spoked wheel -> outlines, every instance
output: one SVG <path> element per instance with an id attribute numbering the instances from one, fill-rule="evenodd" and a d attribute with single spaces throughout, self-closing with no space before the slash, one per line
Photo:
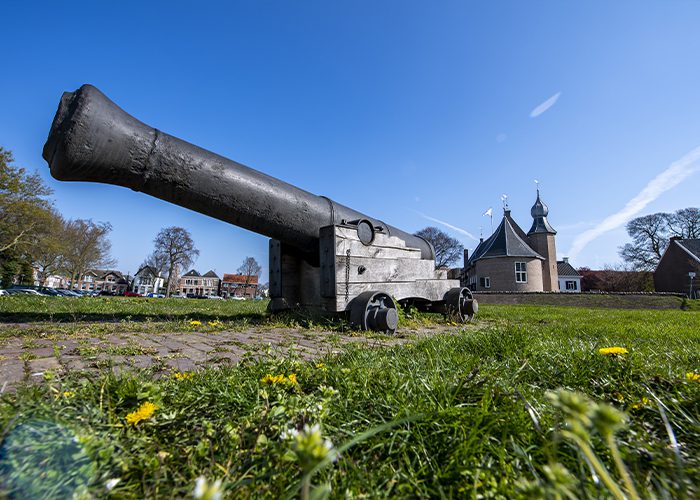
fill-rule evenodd
<path id="1" fill-rule="evenodd" d="M 394 300 L 387 293 L 372 291 L 368 291 L 360 294 L 351 301 L 349 308 L 350 321 L 353 326 L 362 330 L 372 330 L 391 334 L 395 333 L 398 323 L 398 314 Z"/>
<path id="2" fill-rule="evenodd" d="M 444 297 L 445 309 L 445 314 L 455 322 L 469 322 L 478 311 L 478 302 L 474 299 L 471 291 L 467 288 L 453 288 L 446 293 Z"/>

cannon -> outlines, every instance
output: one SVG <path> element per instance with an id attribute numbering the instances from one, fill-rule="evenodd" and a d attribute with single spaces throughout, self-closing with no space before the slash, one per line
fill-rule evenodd
<path id="1" fill-rule="evenodd" d="M 446 314 L 461 322 L 470 320 L 479 308 L 469 289 L 460 287 L 458 280 L 447 279 L 447 270 L 435 269 L 434 250 L 429 242 L 324 197 L 316 195 L 150 127 L 124 111 L 93 86 L 85 84 L 75 91 L 63 93 L 42 153 L 54 178 L 64 181 L 90 181 L 123 186 L 196 211 L 269 237 L 269 268 L 270 312 L 298 307 L 331 313 L 345 313 L 356 328 L 394 333 L 398 323 L 398 305 Z"/>

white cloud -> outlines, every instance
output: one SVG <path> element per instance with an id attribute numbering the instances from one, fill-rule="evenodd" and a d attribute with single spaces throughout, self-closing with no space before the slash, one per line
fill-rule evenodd
<path id="1" fill-rule="evenodd" d="M 540 104 L 531 111 L 530 116 L 532 118 L 538 117 L 552 107 L 556 103 L 560 96 L 562 92 L 558 92 Z"/>
<path id="2" fill-rule="evenodd" d="M 624 225 L 635 216 L 650 203 L 657 199 L 660 195 L 676 186 L 700 169 L 700 147 L 697 147 L 683 157 L 672 164 L 648 183 L 641 192 L 634 197 L 619 211 L 607 217 L 595 227 L 584 232 L 576 237 L 568 254 L 572 260 L 585 248 L 587 244 L 596 239 L 603 234 Z"/>
<path id="3" fill-rule="evenodd" d="M 436 223 L 440 224 L 468 237 L 475 241 L 479 241 L 477 238 L 467 231 L 461 228 L 455 226 L 443 221 L 429 216 L 420 212 L 416 211 L 419 215 L 426 219 Z"/>

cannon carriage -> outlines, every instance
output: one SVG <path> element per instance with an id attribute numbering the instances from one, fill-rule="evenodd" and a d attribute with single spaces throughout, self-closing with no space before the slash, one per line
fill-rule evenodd
<path id="1" fill-rule="evenodd" d="M 316 195 L 150 127 L 125 112 L 92 85 L 83 85 L 79 90 L 63 94 L 42 153 L 54 178 L 65 181 L 88 181 L 112 184 L 130 188 L 270 237 L 269 268 L 270 310 L 274 312 L 297 307 L 347 315 L 357 328 L 394 333 L 398 322 L 397 306 L 412 305 L 424 310 L 447 314 L 459 321 L 468 321 L 479 308 L 468 289 L 460 287 L 459 281 L 447 279 L 447 271 L 435 268 L 434 251 L 429 242 L 321 196 Z"/>

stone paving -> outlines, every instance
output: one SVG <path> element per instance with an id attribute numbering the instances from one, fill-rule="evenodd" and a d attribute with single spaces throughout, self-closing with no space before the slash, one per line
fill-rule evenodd
<path id="1" fill-rule="evenodd" d="M 219 366 L 238 363 L 245 355 L 259 355 L 270 350 L 281 355 L 293 350 L 304 359 L 311 359 L 327 354 L 340 353 L 346 346 L 359 344 L 388 346 L 406 342 L 406 336 L 380 339 L 364 336 L 352 336 L 330 332 L 278 328 L 261 330 L 202 332 L 154 333 L 125 332 L 113 333 L 100 336 L 85 336 L 70 334 L 51 334 L 49 338 L 35 338 L 29 335 L 5 338 L 0 344 L 0 392 L 11 391 L 21 382 L 42 381 L 46 372 L 63 373 L 81 371 L 93 372 L 111 370 L 115 373 L 130 370 L 151 368 L 156 376 L 174 371 L 195 371 L 204 367 Z M 413 331 L 412 337 L 424 335 L 428 332 Z M 23 325 L 12 325 L 16 328 Z"/>

